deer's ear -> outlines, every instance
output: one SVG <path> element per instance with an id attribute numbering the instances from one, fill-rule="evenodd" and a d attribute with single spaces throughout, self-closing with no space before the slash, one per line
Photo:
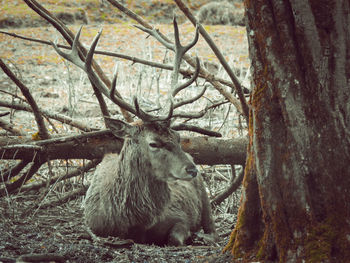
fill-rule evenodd
<path id="1" fill-rule="evenodd" d="M 105 117 L 105 122 L 108 128 L 110 129 L 114 136 L 121 138 L 123 138 L 131 136 L 134 134 L 137 128 L 126 123 L 122 121 L 117 119 L 113 119 L 109 117 Z"/>

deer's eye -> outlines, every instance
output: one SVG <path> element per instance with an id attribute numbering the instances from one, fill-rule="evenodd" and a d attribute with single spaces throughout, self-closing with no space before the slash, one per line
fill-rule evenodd
<path id="1" fill-rule="evenodd" d="M 160 148 L 163 146 L 159 143 L 153 142 L 148 144 L 150 145 L 149 146 L 152 148 Z"/>

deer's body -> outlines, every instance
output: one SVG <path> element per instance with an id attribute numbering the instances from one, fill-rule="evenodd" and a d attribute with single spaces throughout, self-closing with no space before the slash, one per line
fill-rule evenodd
<path id="1" fill-rule="evenodd" d="M 198 172 L 190 156 L 181 150 L 179 135 L 169 127 L 171 118 L 197 118 L 203 115 L 206 110 L 199 114 L 179 113 L 173 112 L 178 108 L 197 100 L 206 92 L 206 87 L 194 97 L 177 101 L 173 98 L 181 91 L 193 83 L 199 75 L 200 69 L 200 62 L 197 57 L 195 70 L 191 78 L 184 83 L 178 83 L 181 61 L 184 54 L 197 43 L 199 36 L 199 29 L 197 25 L 194 39 L 189 44 L 182 46 L 180 42 L 178 26 L 174 16 L 173 24 L 174 26 L 175 42 L 172 46 L 169 42 L 166 46 L 175 52 L 174 65 L 168 103 L 169 110 L 166 116 L 154 116 L 141 109 L 136 97 L 132 106 L 121 98 L 116 92 L 117 71 L 115 72 L 111 87 L 107 87 L 92 67 L 92 60 L 94 52 L 101 34 L 101 29 L 94 39 L 84 59 L 79 55 L 79 39 L 81 28 L 75 36 L 70 53 L 62 52 L 55 43 L 53 45 L 58 54 L 75 64 L 86 72 L 94 88 L 95 93 L 101 95 L 98 100 L 107 125 L 116 136 L 125 139 L 120 155 L 107 155 L 95 174 L 85 199 L 85 219 L 88 226 L 95 234 L 102 236 L 117 236 L 123 238 L 131 238 L 138 242 L 175 245 L 183 245 L 193 232 L 198 231 L 202 227 L 211 239 L 216 238 L 216 233 L 211 215 L 209 202 L 201 178 L 196 176 Z M 140 126 L 131 126 L 120 121 L 108 118 L 109 114 L 106 103 L 102 99 L 102 93 L 123 109 L 139 117 L 144 123 Z M 143 30 L 151 34 L 150 30 L 144 28 Z"/>
<path id="2" fill-rule="evenodd" d="M 133 133 L 130 138 L 126 138 L 119 156 L 115 154 L 106 155 L 96 172 L 85 199 L 85 219 L 88 226 L 96 234 L 102 236 L 117 236 L 123 238 L 130 238 L 141 243 L 152 243 L 160 245 L 183 245 L 193 232 L 198 231 L 203 227 L 205 233 L 215 234 L 214 224 L 211 215 L 209 202 L 200 176 L 196 176 L 197 171 L 191 157 L 181 150 L 178 135 L 168 128 L 158 124 L 139 127 L 132 127 Z"/>

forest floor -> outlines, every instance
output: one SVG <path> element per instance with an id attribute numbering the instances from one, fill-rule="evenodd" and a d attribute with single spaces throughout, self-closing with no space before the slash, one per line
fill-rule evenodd
<path id="1" fill-rule="evenodd" d="M 155 262 L 214 262 L 218 263 L 233 262 L 229 253 L 222 254 L 222 249 L 225 245 L 234 226 L 237 211 L 239 195 L 225 201 L 225 205 L 214 209 L 215 221 L 221 241 L 214 245 L 205 244 L 200 239 L 195 237 L 191 246 L 179 247 L 161 247 L 136 244 L 127 244 L 123 247 L 118 247 L 112 242 L 93 242 L 84 228 L 81 203 L 83 197 L 79 196 L 60 205 L 42 206 L 43 202 L 48 203 L 57 199 L 74 188 L 70 182 L 63 185 L 57 185 L 54 190 L 33 191 L 0 198 L 0 262 L 13 262 L 21 256 L 39 255 L 41 259 L 32 257 L 32 262 L 77 262 L 138 262 L 142 263 Z M 83 72 L 72 65 L 63 61 L 55 52 L 52 47 L 0 34 L 0 56 L 31 91 L 40 107 L 60 114 L 69 114 L 95 128 L 102 128 L 103 124 L 98 105 L 93 98 L 93 93 L 86 77 Z M 166 60 L 166 51 L 154 39 L 149 38 L 129 23 L 117 24 L 104 24 L 96 22 L 84 26 L 81 41 L 88 46 L 100 27 L 103 26 L 103 33 L 97 49 L 116 52 L 160 62 Z M 222 51 L 227 60 L 240 72 L 246 71 L 249 66 L 245 28 L 236 26 L 206 26 L 207 30 Z M 153 93 L 147 87 L 155 84 L 155 74 L 161 74 L 143 66 L 119 59 L 121 73 L 118 79 L 120 92 L 126 97 L 135 92 L 140 92 L 145 98 L 145 92 L 152 95 L 148 98 L 153 99 Z M 11 26 L 2 30 L 34 38 L 54 41 L 60 35 L 51 27 L 39 25 L 31 28 L 30 19 L 25 25 Z M 27 134 L 32 134 L 37 130 L 32 114 L 16 111 L 11 114 L 11 122 L 15 123 L 15 127 Z M 0 100 L 10 101 L 22 97 L 18 89 L 1 70 L 0 75 Z M 202 38 L 192 52 L 210 62 L 218 62 Z M 117 58 L 104 56 L 94 56 L 110 78 Z M 190 23 L 180 25 L 182 43 L 186 43 L 193 36 L 194 28 Z M 213 129 L 223 126 L 227 107 L 218 112 L 215 121 L 210 120 Z M 239 132 L 228 123 L 222 134 L 229 137 L 238 136 Z M 172 25 L 159 23 L 158 28 L 167 35 L 172 36 Z M 66 125 L 55 123 L 55 128 L 67 133 L 72 132 Z M 207 99 L 216 99 L 222 96 L 212 90 Z M 225 74 L 220 67 L 216 74 L 225 78 Z M 73 183 L 86 184 L 86 178 L 80 179 Z M 66 163 L 59 163 L 60 170 L 63 174 Z M 71 30 L 76 32 L 79 25 L 70 25 Z M 164 82 L 170 79 L 166 76 L 161 76 Z M 140 83 L 147 88 L 140 91 Z M 9 110 L 0 106 L 0 112 Z M 4 168 L 7 164 L 1 163 L 0 168 Z M 219 190 L 226 187 L 219 185 Z M 17 98 L 10 94 L 16 94 Z"/>
<path id="2" fill-rule="evenodd" d="M 191 246 L 177 247 L 162 247 L 128 243 L 124 245 L 119 245 L 112 241 L 93 242 L 84 227 L 81 204 L 82 198 L 78 198 L 59 206 L 41 208 L 37 206 L 40 193 L 32 194 L 18 195 L 14 198 L 0 198 L 0 262 L 13 262 L 20 257 L 32 258 L 28 262 L 138 262 L 142 263 L 153 262 L 179 262 L 183 263 L 196 262 L 215 262 L 219 263 L 228 262 L 230 255 L 221 253 L 222 248 L 233 225 L 228 224 L 227 219 L 217 220 L 217 225 L 226 230 L 226 239 L 222 238 L 216 246 L 208 246 L 196 238 Z M 40 256 L 41 260 L 35 261 L 36 256 Z"/>

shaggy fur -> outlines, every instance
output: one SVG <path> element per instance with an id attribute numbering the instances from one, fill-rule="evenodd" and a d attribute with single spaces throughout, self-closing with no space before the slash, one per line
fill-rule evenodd
<path id="1" fill-rule="evenodd" d="M 154 124 L 138 127 L 127 127 L 127 133 L 130 137 L 125 139 L 124 145 L 119 155 L 111 154 L 106 155 L 96 171 L 85 199 L 84 210 L 86 223 L 93 232 L 100 236 L 117 236 L 121 238 L 130 238 L 137 242 L 142 243 L 162 245 L 184 245 L 193 232 L 199 231 L 202 227 L 205 233 L 210 234 L 213 239 L 217 238 L 209 204 L 202 180 L 200 176 L 193 177 L 196 169 L 191 157 L 180 149 L 178 134 L 161 124 Z M 121 136 L 121 131 L 117 130 L 114 135 Z"/>

